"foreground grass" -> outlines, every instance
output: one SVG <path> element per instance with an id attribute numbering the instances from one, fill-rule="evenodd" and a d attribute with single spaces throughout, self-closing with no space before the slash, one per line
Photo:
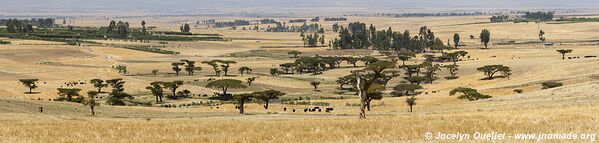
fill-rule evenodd
<path id="1" fill-rule="evenodd" d="M 487 132 L 518 133 L 597 133 L 599 126 L 599 115 L 595 113 L 599 108 L 595 106 L 579 106 L 545 109 L 506 111 L 484 111 L 470 113 L 426 114 L 419 113 L 400 115 L 377 115 L 371 116 L 367 119 L 358 119 L 353 116 L 305 116 L 283 115 L 249 115 L 197 118 L 162 118 L 156 119 L 116 118 L 70 117 L 28 114 L 4 113 L 1 117 L 0 140 L 15 142 L 156 142 L 393 142 L 408 141 L 421 142 L 426 141 L 422 135 L 427 132 L 462 133 Z"/>

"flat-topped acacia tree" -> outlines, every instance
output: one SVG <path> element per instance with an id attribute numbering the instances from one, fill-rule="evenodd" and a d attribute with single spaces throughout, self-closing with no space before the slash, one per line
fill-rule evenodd
<path id="1" fill-rule="evenodd" d="M 504 76 L 508 76 L 511 75 L 511 70 L 508 66 L 500 65 L 485 65 L 485 66 L 477 68 L 477 70 L 484 73 L 486 77 L 485 79 L 489 80 L 494 78 L 494 75 L 498 72 L 502 73 Z"/>
<path id="2" fill-rule="evenodd" d="M 237 70 L 239 71 L 241 76 L 243 76 L 244 72 L 245 73 L 249 74 L 252 70 L 252 69 L 246 66 L 242 66 L 244 67 L 241 67 Z"/>
<path id="3" fill-rule="evenodd" d="M 107 82 L 106 84 L 102 79 L 93 79 L 89 81 L 91 82 L 89 83 L 94 84 L 92 85 L 98 89 L 97 91 L 98 93 L 102 93 L 102 88 L 104 88 L 108 86 Z"/>
<path id="4" fill-rule="evenodd" d="M 444 65 L 443 68 L 445 68 L 449 71 L 450 75 L 451 76 L 446 77 L 446 79 L 454 79 L 459 78 L 455 75 L 457 75 L 457 71 L 459 70 L 459 65 L 455 64 L 450 64 L 452 65 Z"/>
<path id="5" fill-rule="evenodd" d="M 320 81 L 314 80 L 316 81 L 311 81 L 310 84 L 311 85 L 314 87 L 314 91 L 318 91 L 318 86 L 322 83 Z"/>
<path id="6" fill-rule="evenodd" d="M 169 97 L 172 99 L 176 99 L 177 97 L 176 92 L 178 88 L 184 84 L 184 82 L 180 80 L 174 80 L 176 81 L 168 82 L 164 82 L 162 83 L 164 88 L 166 88 L 170 89 L 173 94 Z"/>
<path id="7" fill-rule="evenodd" d="M 272 90 L 273 89 L 269 90 L 254 92 L 254 98 L 255 98 L 264 102 L 265 103 L 264 108 L 267 109 L 268 109 L 270 100 L 279 99 L 279 97 L 280 97 L 286 94 L 286 93 L 276 90 Z"/>
<path id="8" fill-rule="evenodd" d="M 415 58 L 417 56 L 414 53 L 410 52 L 400 52 L 400 54 L 399 52 L 397 56 L 398 58 L 398 59 L 402 61 L 402 66 L 406 65 L 405 64 L 405 61 L 407 61 L 411 59 L 411 58 Z"/>
<path id="9" fill-rule="evenodd" d="M 237 94 L 233 95 L 233 99 L 237 101 L 239 112 L 239 114 L 243 114 L 245 113 L 244 109 L 245 103 L 246 102 L 250 101 L 254 96 L 254 94 L 250 93 L 245 93 L 241 94 Z"/>
<path id="10" fill-rule="evenodd" d="M 359 118 L 366 118 L 366 113 L 365 115 L 367 105 L 369 90 L 375 83 L 379 81 L 383 78 L 387 76 L 382 72 L 387 69 L 391 69 L 395 67 L 395 65 L 393 62 L 385 61 L 378 61 L 370 64 L 368 64 L 368 66 L 362 70 L 353 72 L 356 77 L 357 81 L 356 82 L 356 87 L 360 101 L 361 104 L 360 109 Z"/>
<path id="11" fill-rule="evenodd" d="M 228 76 L 228 72 L 231 65 L 231 64 L 235 64 L 237 63 L 236 61 L 226 60 L 219 60 L 220 63 L 222 63 L 222 65 L 219 65 L 222 67 L 224 74 L 224 76 Z"/>
<path id="12" fill-rule="evenodd" d="M 565 55 L 568 53 L 570 53 L 574 50 L 568 49 L 557 49 L 559 50 L 555 50 L 562 55 L 562 59 L 565 59 Z"/>
<path id="13" fill-rule="evenodd" d="M 175 73 L 178 77 L 180 71 L 182 70 L 181 67 L 178 67 L 185 64 L 185 63 L 179 62 L 175 62 L 170 64 L 173 66 L 172 69 Z"/>
<path id="14" fill-rule="evenodd" d="M 480 93 L 475 89 L 464 87 L 459 87 L 450 91 L 450 96 L 452 96 L 456 94 L 457 93 L 462 93 L 462 95 L 458 96 L 458 99 L 466 99 L 470 101 L 473 101 L 481 99 L 491 98 L 493 96 L 485 95 Z"/>
<path id="15" fill-rule="evenodd" d="M 222 95 L 227 95 L 227 93 L 228 89 L 245 88 L 247 88 L 247 86 L 243 84 L 242 85 L 242 81 L 234 79 L 221 79 L 219 80 L 213 81 L 208 83 L 206 86 L 206 87 L 211 88 L 219 88 L 223 91 Z"/>
<path id="16" fill-rule="evenodd" d="M 112 87 L 112 91 L 109 94 L 108 100 L 106 102 L 107 104 L 112 105 L 125 105 L 125 102 L 122 100 L 125 99 L 134 99 L 132 98 L 134 97 L 129 94 L 124 92 L 125 88 L 124 87 L 125 81 L 121 78 L 115 78 L 117 79 L 106 80 L 107 83 Z"/>
<path id="17" fill-rule="evenodd" d="M 92 116 L 95 116 L 95 107 L 100 106 L 100 105 L 95 99 L 99 92 L 95 91 L 88 91 L 87 94 L 90 99 L 86 100 L 84 103 L 84 105 L 86 105 L 90 107 L 90 110 L 92 114 Z"/>
<path id="18" fill-rule="evenodd" d="M 182 59 L 184 60 L 179 60 L 185 64 L 184 66 L 184 70 L 189 74 L 187 75 L 192 75 L 196 72 L 194 71 L 200 71 L 203 69 L 200 67 L 196 67 L 195 65 L 195 61 L 188 60 Z"/>
<path id="19" fill-rule="evenodd" d="M 163 102 L 162 98 L 164 94 L 164 86 L 163 88 L 164 83 L 159 81 L 155 81 L 155 82 L 150 83 L 150 86 L 147 86 L 146 89 L 151 91 L 152 95 L 154 95 L 156 100 L 156 103 L 160 103 Z"/>
<path id="20" fill-rule="evenodd" d="M 59 97 L 57 99 L 61 101 L 76 102 L 81 103 L 83 99 L 80 95 L 79 92 L 81 89 L 77 88 L 57 88 Z"/>
<path id="21" fill-rule="evenodd" d="M 34 89 L 38 87 L 37 84 L 39 80 L 40 79 L 19 79 L 20 84 L 21 83 L 28 88 L 29 88 L 29 92 L 27 93 L 32 94 L 32 92 L 33 94 L 32 89 Z"/>
<path id="22" fill-rule="evenodd" d="M 220 76 L 220 71 L 219 66 L 216 60 L 212 60 L 210 61 L 203 61 L 202 63 L 209 65 L 212 67 L 213 67 L 213 69 L 215 73 L 216 76 Z"/>

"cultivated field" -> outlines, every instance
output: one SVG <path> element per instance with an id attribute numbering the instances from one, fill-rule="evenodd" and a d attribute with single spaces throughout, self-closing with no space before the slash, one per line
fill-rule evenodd
<path id="1" fill-rule="evenodd" d="M 115 40 L 93 40 L 101 44 L 70 46 L 57 42 L 0 38 L 12 44 L 0 46 L 0 140 L 4 142 L 427 142 L 425 132 L 466 133 L 482 132 L 519 133 L 598 133 L 599 129 L 599 57 L 587 58 L 583 56 L 599 56 L 599 36 L 596 22 L 563 24 L 527 23 L 486 23 L 489 17 L 466 17 L 387 18 L 379 17 L 349 17 L 349 21 L 358 21 L 384 28 L 390 27 L 395 31 L 409 30 L 416 35 L 420 26 L 428 26 L 444 42 L 456 33 L 462 35 L 462 45 L 459 50 L 467 51 L 470 58 L 459 62 L 458 79 L 450 80 L 442 78 L 430 84 L 422 84 L 424 93 L 419 96 L 413 112 L 409 112 L 404 97 L 393 97 L 387 94 L 404 79 L 398 77 L 390 80 L 382 100 L 374 100 L 372 110 L 366 112 L 367 119 L 358 119 L 359 99 L 353 92 L 339 90 L 335 80 L 363 67 L 360 61 L 357 68 L 343 62 L 340 68 L 328 70 L 319 75 L 301 74 L 271 76 L 268 70 L 293 61 L 286 53 L 293 50 L 302 51 L 304 56 L 361 56 L 372 55 L 383 60 L 383 56 L 372 50 L 333 50 L 328 47 L 304 48 L 298 32 L 263 32 L 222 29 L 192 29 L 192 33 L 219 33 L 228 41 L 201 41 L 160 43 L 156 40 L 145 43 Z M 152 81 L 168 81 L 181 80 L 186 83 L 179 90 L 187 89 L 194 95 L 212 94 L 221 90 L 205 87 L 209 78 L 244 80 L 249 77 L 259 77 L 250 87 L 245 89 L 231 89 L 231 93 L 244 93 L 272 89 L 286 92 L 285 98 L 309 97 L 311 102 L 329 103 L 328 107 L 335 108 L 332 112 L 304 112 L 310 105 L 289 105 L 274 101 L 268 110 L 263 109 L 261 104 L 247 102 L 246 115 L 240 115 L 233 104 L 210 106 L 194 106 L 179 108 L 165 108 L 153 103 L 154 97 L 146 88 Z M 96 116 L 90 116 L 88 107 L 77 103 L 49 101 L 57 97 L 57 88 L 66 87 L 65 82 L 87 82 L 95 78 L 105 79 L 122 78 L 126 81 L 125 92 L 133 95 L 137 101 L 152 103 L 148 106 L 119 106 L 102 105 L 96 108 Z M 154 17 L 150 18 L 113 19 L 130 22 L 133 27 L 139 27 L 141 19 L 163 31 L 178 31 L 181 24 L 206 18 L 170 17 Z M 512 69 L 512 75 L 508 78 L 481 80 L 484 76 L 476 68 L 495 64 L 507 65 Z M 449 96 L 449 92 L 456 87 L 469 87 L 494 97 L 476 101 L 459 100 L 454 96 Z M 171 63 L 182 59 L 192 60 L 204 69 L 192 76 L 182 73 L 176 77 L 171 69 Z M 235 76 L 215 77 L 211 67 L 200 62 L 215 59 L 233 60 L 239 62 L 231 66 L 229 73 Z M 164 46 L 165 50 L 178 51 L 180 55 L 167 55 L 119 48 L 109 45 L 141 45 Z M 477 37 L 483 28 L 492 32 L 489 49 L 484 49 L 478 38 L 469 39 L 469 34 Z M 78 19 L 77 26 L 106 26 L 110 20 L 89 18 Z M 41 79 L 34 94 L 27 94 L 28 89 L 17 81 L 26 78 Z M 195 95 L 190 99 L 166 100 L 166 104 L 180 105 L 209 100 Z M 320 22 L 324 26 L 327 41 L 338 36 L 330 27 L 336 22 Z M 547 42 L 558 43 L 552 47 L 537 43 L 539 29 L 545 30 Z M 564 86 L 548 89 L 542 89 L 541 83 L 546 81 L 562 82 Z M 577 59 L 562 59 L 556 49 L 573 49 L 567 56 L 582 57 Z M 240 76 L 237 68 L 247 66 L 253 68 L 253 73 Z M 121 74 L 111 67 L 125 64 L 130 74 Z M 83 91 L 96 90 L 90 83 L 73 86 Z M 310 82 L 316 79 L 323 80 L 318 91 L 313 91 Z M 420 54 L 406 64 L 421 63 L 425 59 Z M 253 19 L 259 18 L 229 17 L 218 17 L 217 20 Z M 450 74 L 445 70 L 440 70 L 438 77 L 445 77 Z M 523 142 L 519 140 L 506 139 L 499 142 Z M 515 93 L 514 89 L 522 89 L 523 93 Z M 565 142 L 576 142 L 589 140 L 568 140 Z M 39 107 L 44 107 L 44 113 L 39 113 Z M 159 74 L 153 75 L 152 70 L 158 70 Z M 344 26 L 349 22 L 338 22 Z"/>

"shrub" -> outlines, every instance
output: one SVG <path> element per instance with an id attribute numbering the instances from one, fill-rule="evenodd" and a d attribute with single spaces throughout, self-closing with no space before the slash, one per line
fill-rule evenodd
<path id="1" fill-rule="evenodd" d="M 548 81 L 541 83 L 543 87 L 542 89 L 546 89 L 558 87 L 563 86 L 563 84 L 558 82 L 552 81 Z"/>
<path id="2" fill-rule="evenodd" d="M 521 89 L 514 89 L 513 91 L 516 93 L 523 93 L 523 90 Z"/>

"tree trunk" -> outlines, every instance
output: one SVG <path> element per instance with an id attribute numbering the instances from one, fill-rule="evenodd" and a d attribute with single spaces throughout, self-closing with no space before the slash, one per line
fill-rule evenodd
<path id="1" fill-rule="evenodd" d="M 562 54 L 562 59 L 565 59 L 565 54 Z"/>
<path id="2" fill-rule="evenodd" d="M 367 111 L 371 111 L 371 100 L 368 100 L 366 104 Z"/>
<path id="3" fill-rule="evenodd" d="M 162 97 L 163 96 L 159 96 L 160 102 L 162 103 L 163 102 Z"/>
<path id="4" fill-rule="evenodd" d="M 267 109 L 268 109 L 269 105 L 269 102 L 267 101 L 264 103 L 266 104 L 264 108 Z"/>
<path id="5" fill-rule="evenodd" d="M 357 80 L 357 82 L 356 86 L 358 91 L 358 95 L 360 98 L 360 102 L 361 104 L 360 109 L 359 118 L 366 118 L 365 109 L 366 108 L 365 101 L 365 96 L 364 96 L 361 88 L 360 87 L 360 82 L 361 80 L 359 76 L 358 75 L 356 82 Z"/>
<path id="6" fill-rule="evenodd" d="M 244 114 L 244 102 L 240 102 L 239 111 L 240 114 Z"/>
<path id="7" fill-rule="evenodd" d="M 29 88 L 29 93 L 32 93 L 32 88 Z"/>
<path id="8" fill-rule="evenodd" d="M 94 107 L 92 106 L 90 106 L 92 114 L 92 116 L 96 116 L 95 115 Z"/>
<path id="9" fill-rule="evenodd" d="M 155 95 L 156 103 L 159 103 L 159 98 L 160 97 L 156 96 Z"/>
<path id="10" fill-rule="evenodd" d="M 223 95 L 226 95 L 227 93 L 227 88 L 229 87 L 222 87 L 223 93 Z"/>
<path id="11" fill-rule="evenodd" d="M 412 112 L 413 110 L 412 106 L 413 107 L 411 104 L 409 107 L 409 112 Z"/>

